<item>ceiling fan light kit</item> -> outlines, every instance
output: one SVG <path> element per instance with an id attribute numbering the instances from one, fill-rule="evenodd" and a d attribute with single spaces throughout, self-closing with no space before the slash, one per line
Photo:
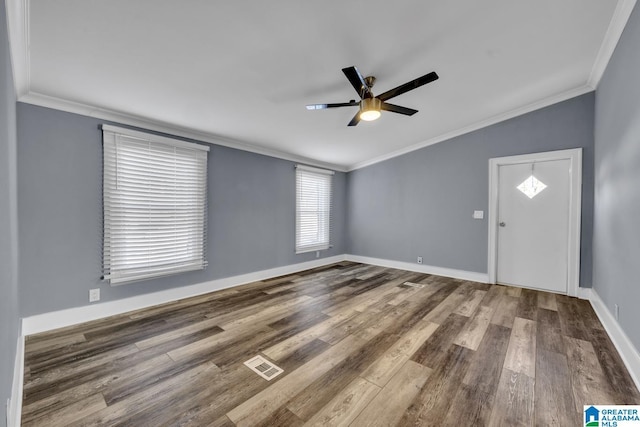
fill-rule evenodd
<path id="1" fill-rule="evenodd" d="M 360 119 L 366 121 L 373 121 L 377 119 L 381 116 L 380 107 L 382 102 L 377 98 L 364 98 L 360 103 Z"/>
<path id="2" fill-rule="evenodd" d="M 409 116 L 413 115 L 419 111 L 417 110 L 388 103 L 387 100 L 434 81 L 440 77 L 434 72 L 432 72 L 406 83 L 377 96 L 373 95 L 372 88 L 376 80 L 372 75 L 364 78 L 356 67 L 353 66 L 342 69 L 343 72 L 361 98 L 359 102 L 353 100 L 343 103 L 319 104 L 311 104 L 306 106 L 307 110 L 317 110 L 350 106 L 359 106 L 359 110 L 347 126 L 354 126 L 358 124 L 360 120 L 369 121 L 375 120 L 379 118 L 382 110 L 388 111 Z"/>

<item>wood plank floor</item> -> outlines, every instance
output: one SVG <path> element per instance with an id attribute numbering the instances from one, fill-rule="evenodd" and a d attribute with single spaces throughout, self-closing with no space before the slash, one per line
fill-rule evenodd
<path id="1" fill-rule="evenodd" d="M 401 425 L 497 425 L 580 425 L 583 404 L 640 404 L 640 396 L 614 347 L 587 301 L 531 290 L 492 285 L 345 262 L 28 337 L 26 341 L 23 416 L 23 426 L 262 426 L 335 425 L 346 426 Z M 242 364 L 258 353 L 285 370 L 269 383 Z M 422 287 L 406 286 L 406 281 Z"/>

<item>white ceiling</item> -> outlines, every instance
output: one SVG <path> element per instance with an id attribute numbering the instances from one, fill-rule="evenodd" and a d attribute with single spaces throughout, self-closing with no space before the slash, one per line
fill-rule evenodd
<path id="1" fill-rule="evenodd" d="M 289 158 L 305 158 L 347 170 L 459 134 L 593 89 L 629 14 L 620 18 L 622 4 L 632 8 L 636 1 L 592 0 L 381 1 L 297 1 L 126 0 L 23 0 L 27 18 L 24 37 L 26 45 L 24 67 L 18 66 L 19 96 L 23 101 L 81 111 L 108 119 L 117 113 L 134 121 L 152 123 L 234 145 L 238 143 L 253 151 L 281 154 Z M 340 69 L 355 64 L 363 74 L 378 77 L 373 93 L 380 93 L 434 70 L 441 79 L 393 99 L 393 103 L 420 110 L 413 118 L 386 112 L 378 121 L 346 127 L 357 107 L 312 111 L 304 109 L 307 103 L 344 102 L 358 97 Z M 20 35 L 14 12 L 9 12 L 13 52 Z"/>

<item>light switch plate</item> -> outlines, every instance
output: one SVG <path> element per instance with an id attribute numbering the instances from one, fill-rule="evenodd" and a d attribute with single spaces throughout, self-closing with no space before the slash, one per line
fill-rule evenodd
<path id="1" fill-rule="evenodd" d="M 480 210 L 475 210 L 473 214 L 473 218 L 476 219 L 483 219 L 484 217 L 484 211 Z"/>

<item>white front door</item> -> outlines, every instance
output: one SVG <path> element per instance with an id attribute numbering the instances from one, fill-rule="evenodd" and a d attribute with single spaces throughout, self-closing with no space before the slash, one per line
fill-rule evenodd
<path id="1" fill-rule="evenodd" d="M 567 294 L 568 264 L 568 250 L 570 199 L 570 160 L 564 159 L 525 163 L 500 165 L 498 171 L 497 260 L 496 282 L 500 283 Z"/>

